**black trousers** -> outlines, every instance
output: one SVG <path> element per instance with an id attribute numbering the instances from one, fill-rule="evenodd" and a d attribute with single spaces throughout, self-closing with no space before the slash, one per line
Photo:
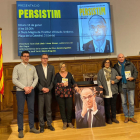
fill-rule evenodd
<path id="1" fill-rule="evenodd" d="M 40 126 L 44 127 L 43 126 L 45 125 L 44 120 L 44 105 L 45 107 L 45 111 L 46 115 L 47 125 L 50 126 L 52 122 L 52 115 L 51 106 L 51 102 L 52 96 L 50 92 L 48 93 L 39 94 L 39 118 Z"/>
<path id="2" fill-rule="evenodd" d="M 63 98 L 59 97 L 56 97 L 59 105 L 61 117 L 63 122 L 71 123 L 72 121 L 72 104 L 73 102 L 72 97 L 61 97 Z"/>
<path id="3" fill-rule="evenodd" d="M 17 116 L 18 124 L 18 132 L 22 130 L 23 130 L 23 117 L 24 109 L 25 99 L 27 102 L 28 109 L 29 121 L 29 125 L 31 130 L 34 126 L 34 90 L 31 90 L 33 91 L 29 94 L 25 94 L 25 91 L 16 91 L 17 104 L 18 110 Z"/>
<path id="4" fill-rule="evenodd" d="M 118 94 L 114 94 L 112 98 L 104 98 L 104 103 L 105 103 L 105 115 L 106 115 L 106 119 L 111 119 L 111 117 L 113 118 L 116 118 L 116 100 L 117 100 L 117 96 Z M 111 115 L 110 115 L 110 108 L 111 108 Z M 111 116 L 112 115 L 112 116 Z"/>

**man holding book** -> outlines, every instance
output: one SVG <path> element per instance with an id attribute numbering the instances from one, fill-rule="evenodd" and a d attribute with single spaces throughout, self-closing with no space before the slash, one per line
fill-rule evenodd
<path id="1" fill-rule="evenodd" d="M 119 80 L 120 80 L 118 85 L 119 87 L 119 93 L 121 93 L 122 104 L 123 110 L 125 117 L 124 123 L 127 123 L 129 120 L 135 123 L 137 123 L 137 122 L 134 118 L 134 103 L 135 87 L 135 81 L 137 77 L 138 73 L 137 69 L 136 68 L 133 63 L 125 59 L 124 55 L 120 53 L 117 58 L 118 59 L 118 63 L 114 65 L 114 67 L 118 73 L 120 75 L 115 77 Z M 127 101 L 127 96 L 128 95 L 129 108 L 129 112 L 128 114 Z"/>

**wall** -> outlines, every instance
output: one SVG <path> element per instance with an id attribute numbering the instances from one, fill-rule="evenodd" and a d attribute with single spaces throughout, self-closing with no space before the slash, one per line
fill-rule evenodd
<path id="1" fill-rule="evenodd" d="M 140 0 L 93 0 L 89 0 L 87 1 L 98 2 L 110 2 L 111 7 L 112 27 L 113 32 L 114 46 L 115 52 L 111 54 L 91 55 L 81 55 L 75 56 L 77 55 L 67 56 L 60 56 L 62 57 L 54 56 L 50 56 L 50 60 L 52 61 L 59 60 L 66 60 L 87 59 L 94 59 L 108 57 L 116 57 L 119 52 L 124 53 L 124 55 L 129 56 L 133 56 L 138 55 L 140 50 L 139 47 L 139 36 L 140 28 L 139 24 L 140 22 L 139 13 L 140 9 L 139 11 Z M 18 62 L 21 60 L 20 59 L 17 54 L 17 31 L 16 10 L 16 0 L 0 0 L 0 27 L 2 27 L 3 50 L 3 62 Z M 30 61 L 38 61 L 41 59 L 38 57 L 32 57 Z M 75 0 L 78 1 L 83 1 L 81 0 Z M 65 0 L 60 0 L 63 1 L 67 1 Z M 72 1 L 76 1 L 74 0 L 69 0 Z M 59 0 L 54 0 L 57 1 Z"/>

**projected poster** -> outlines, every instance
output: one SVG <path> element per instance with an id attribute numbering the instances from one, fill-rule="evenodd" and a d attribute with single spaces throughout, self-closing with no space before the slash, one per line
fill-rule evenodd
<path id="1" fill-rule="evenodd" d="M 110 53 L 114 52 L 111 28 L 110 9 L 110 3 L 103 3 L 81 2 L 62 2 L 28 1 L 17 1 L 17 21 L 18 43 L 18 55 L 20 56 L 21 52 L 25 50 L 29 51 L 31 55 L 40 55 L 44 53 L 51 55 L 58 55 L 79 54 L 105 53 Z"/>

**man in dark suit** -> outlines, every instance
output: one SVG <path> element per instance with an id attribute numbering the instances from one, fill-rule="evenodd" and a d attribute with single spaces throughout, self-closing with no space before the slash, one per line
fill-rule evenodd
<path id="1" fill-rule="evenodd" d="M 82 95 L 80 95 L 83 88 L 79 88 L 79 86 L 76 90 L 76 93 L 74 97 L 75 97 L 75 110 L 76 112 L 82 109 L 83 103 L 81 97 L 80 96 Z M 93 86 L 94 90 L 92 91 L 92 88 L 91 90 L 92 93 L 93 91 L 94 92 L 95 100 L 98 105 L 104 106 L 104 103 L 103 96 L 98 95 L 103 93 L 99 93 L 104 91 L 101 90 L 103 89 L 101 89 L 97 86 L 95 86 L 94 88 Z"/>
<path id="2" fill-rule="evenodd" d="M 110 41 L 106 39 L 107 29 L 106 21 L 102 16 L 98 15 L 93 15 L 89 20 L 89 29 L 91 36 L 93 40 L 92 40 L 85 44 L 83 44 L 83 50 L 88 51 L 94 53 L 109 53 L 113 50 L 110 49 Z"/>
<path id="3" fill-rule="evenodd" d="M 94 127 L 105 126 L 105 119 L 104 106 L 100 105 L 96 103 L 95 95 L 94 94 L 90 88 L 84 88 L 81 93 L 81 98 L 83 102 L 83 107 L 81 111 L 80 109 L 77 113 L 76 111 L 76 120 L 77 128 L 81 128 Z M 100 98 L 99 96 L 98 98 Z"/>
<path id="4" fill-rule="evenodd" d="M 41 64 L 36 66 L 36 70 L 38 75 L 38 82 L 37 86 L 39 91 L 39 116 L 40 128 L 40 132 L 44 132 L 44 112 L 43 114 L 44 108 L 44 104 L 46 109 L 45 111 L 46 113 L 47 124 L 49 129 L 53 131 L 55 130 L 53 126 L 51 125 L 52 121 L 52 117 L 51 104 L 51 97 L 52 99 L 51 91 L 53 87 L 53 83 L 55 75 L 55 73 L 54 66 L 53 66 L 49 64 L 48 63 L 48 56 L 47 54 L 43 54 L 41 57 L 41 62 L 42 62 Z"/>

